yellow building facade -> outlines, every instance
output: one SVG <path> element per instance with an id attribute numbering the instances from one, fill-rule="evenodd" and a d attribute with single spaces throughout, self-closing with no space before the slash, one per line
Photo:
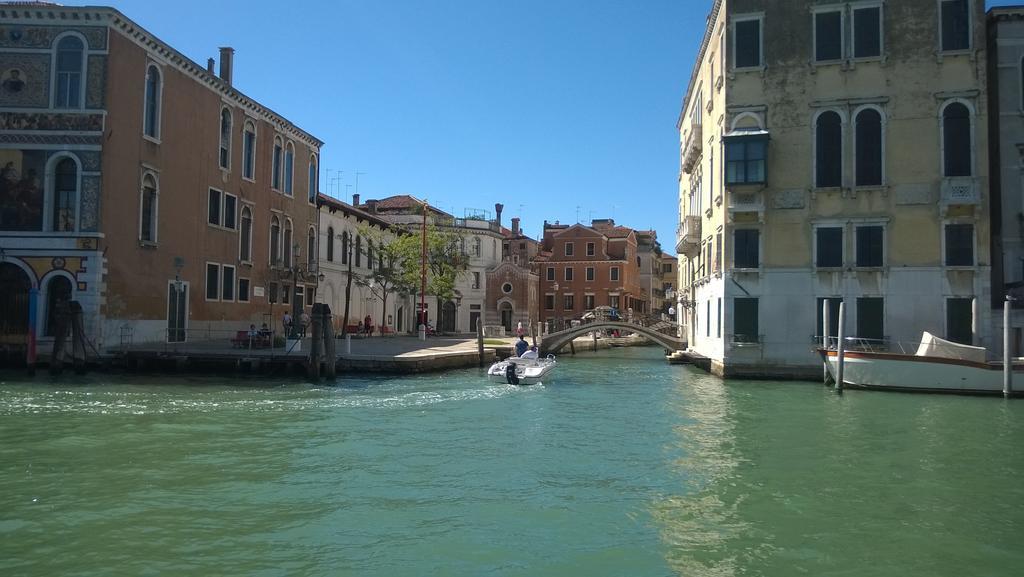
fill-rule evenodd
<path id="1" fill-rule="evenodd" d="M 985 15 L 982 0 L 862 0 L 825 3 L 809 1 L 715 0 L 678 122 L 680 138 L 679 209 L 679 319 L 693 352 L 710 358 L 713 372 L 727 375 L 812 376 L 821 372 L 814 351 L 824 332 L 823 308 L 829 307 L 829 334 L 836 335 L 839 303 L 845 302 L 847 336 L 858 337 L 858 345 L 895 349 L 913 347 L 925 331 L 958 341 L 987 346 L 990 321 L 990 278 Z"/>

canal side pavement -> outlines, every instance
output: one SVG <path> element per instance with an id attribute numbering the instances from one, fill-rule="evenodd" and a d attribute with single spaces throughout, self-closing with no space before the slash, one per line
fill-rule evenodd
<path id="1" fill-rule="evenodd" d="M 136 370 L 171 368 L 184 371 L 193 370 L 212 371 L 241 370 L 258 371 L 305 366 L 312 342 L 307 337 L 296 351 L 282 348 L 253 348 L 235 346 L 227 339 L 194 340 L 186 343 L 144 343 L 109 351 L 104 363 Z M 337 339 L 335 349 L 338 370 L 345 372 L 417 373 L 478 366 L 480 359 L 476 338 L 468 336 L 430 337 L 424 340 L 411 336 L 352 338 L 349 352 L 346 339 Z M 484 363 L 488 364 L 511 355 L 516 337 L 484 339 Z M 598 338 L 597 349 L 604 349 L 617 346 L 632 346 L 646 343 L 641 337 Z M 595 341 L 589 337 L 580 337 L 574 341 L 576 353 L 593 350 Z M 569 354 L 571 349 L 568 345 L 560 353 Z"/>

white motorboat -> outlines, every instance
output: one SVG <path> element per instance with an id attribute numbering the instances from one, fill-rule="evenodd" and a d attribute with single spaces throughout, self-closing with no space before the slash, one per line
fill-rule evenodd
<path id="1" fill-rule="evenodd" d="M 488 378 L 493 381 L 516 385 L 534 385 L 542 382 L 545 378 L 549 378 L 556 365 L 555 355 L 549 355 L 545 358 L 530 359 L 526 358 L 512 357 L 495 363 L 488 369 Z"/>
<path id="2" fill-rule="evenodd" d="M 964 345 L 944 340 L 925 332 L 914 354 L 875 351 L 868 347 L 863 350 L 857 347 L 844 352 L 844 386 L 856 388 L 970 394 L 1003 394 L 1003 364 L 999 362 L 987 362 L 985 348 Z M 830 376 L 834 381 L 838 370 L 838 352 L 833 348 L 819 350 Z M 1014 382 L 1024 384 L 1024 359 L 1016 359 L 1023 362 L 1013 365 Z"/>

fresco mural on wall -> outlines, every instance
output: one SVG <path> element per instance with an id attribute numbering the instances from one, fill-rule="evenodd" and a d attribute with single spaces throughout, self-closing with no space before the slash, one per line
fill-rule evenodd
<path id="1" fill-rule="evenodd" d="M 44 175 L 46 156 L 45 151 L 0 150 L 0 230 L 9 231 L 41 231 L 43 219 Z"/>

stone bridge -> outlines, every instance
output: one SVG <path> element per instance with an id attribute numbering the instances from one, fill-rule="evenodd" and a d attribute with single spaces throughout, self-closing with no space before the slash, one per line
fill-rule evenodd
<path id="1" fill-rule="evenodd" d="M 582 323 L 576 326 L 546 335 L 541 342 L 540 349 L 542 354 L 556 353 L 576 338 L 594 331 L 618 330 L 622 333 L 637 333 L 645 337 L 671 351 L 687 349 L 687 343 L 685 339 L 676 336 L 676 325 L 669 321 L 646 322 L 647 319 L 639 319 L 633 322 L 622 320 L 598 319 Z"/>

